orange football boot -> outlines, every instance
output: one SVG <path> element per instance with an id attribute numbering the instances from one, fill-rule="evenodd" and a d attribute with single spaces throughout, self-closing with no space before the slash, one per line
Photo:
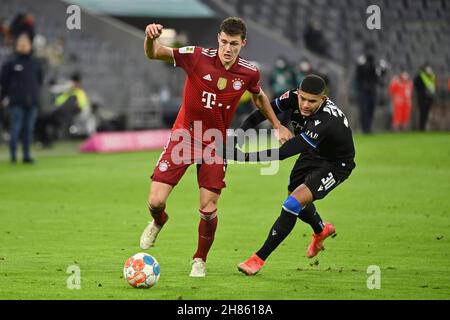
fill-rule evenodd
<path id="1" fill-rule="evenodd" d="M 335 229 L 333 224 L 327 223 L 326 223 L 321 233 L 317 234 L 313 233 L 312 237 L 312 241 L 308 247 L 306 255 L 308 258 L 312 258 L 316 256 L 320 251 L 324 249 L 323 247 L 323 243 L 326 238 L 330 236 L 335 236 Z"/>
<path id="2" fill-rule="evenodd" d="M 246 275 L 250 276 L 254 275 L 260 271 L 260 270 L 264 265 L 265 261 L 260 258 L 255 253 L 249 258 L 243 262 L 238 265 L 238 270 L 246 274 Z"/>

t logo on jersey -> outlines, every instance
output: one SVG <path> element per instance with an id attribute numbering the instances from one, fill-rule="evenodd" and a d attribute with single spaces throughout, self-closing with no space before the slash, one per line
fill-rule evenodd
<path id="1" fill-rule="evenodd" d="M 212 109 L 212 105 L 215 105 L 216 95 L 216 94 L 204 91 L 203 90 L 202 97 L 202 102 L 206 102 L 206 105 L 203 106 L 208 109 Z"/>
<path id="2" fill-rule="evenodd" d="M 209 109 L 213 109 L 213 107 L 211 107 L 216 105 L 216 94 L 205 91 L 203 91 L 202 96 L 202 102 L 206 103 L 207 104 L 202 107 Z M 227 110 L 231 108 L 231 105 L 223 105 L 222 103 L 218 103 L 217 106 L 220 108 L 225 107 Z"/>

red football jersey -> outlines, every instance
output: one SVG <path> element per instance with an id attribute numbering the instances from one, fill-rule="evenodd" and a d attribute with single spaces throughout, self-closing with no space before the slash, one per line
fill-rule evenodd
<path id="1" fill-rule="evenodd" d="M 202 121 L 202 133 L 209 129 L 219 129 L 224 138 L 239 102 L 240 98 L 246 90 L 256 94 L 260 92 L 259 82 L 260 78 L 260 72 L 255 66 L 239 56 L 229 70 L 224 69 L 218 55 L 218 49 L 207 49 L 199 47 L 190 46 L 177 49 L 173 49 L 174 65 L 183 68 L 187 76 L 184 87 L 182 104 L 172 130 L 183 128 L 188 129 L 193 134 L 194 121 Z"/>

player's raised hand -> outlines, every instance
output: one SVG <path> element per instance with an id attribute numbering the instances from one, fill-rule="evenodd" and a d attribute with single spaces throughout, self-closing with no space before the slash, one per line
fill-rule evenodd
<path id="1" fill-rule="evenodd" d="M 280 143 L 283 144 L 289 140 L 294 137 L 294 136 L 290 130 L 284 126 L 281 125 L 280 128 L 275 131 L 276 136 Z"/>
<path id="2" fill-rule="evenodd" d="M 152 40 L 154 40 L 160 37 L 162 33 L 163 28 L 164 27 L 160 24 L 153 23 L 148 25 L 147 26 L 145 30 L 146 35 Z"/>

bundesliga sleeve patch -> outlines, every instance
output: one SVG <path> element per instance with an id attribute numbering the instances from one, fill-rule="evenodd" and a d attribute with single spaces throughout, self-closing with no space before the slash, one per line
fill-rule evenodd
<path id="1" fill-rule="evenodd" d="M 194 53 L 195 49 L 195 46 L 186 46 L 188 47 L 183 47 L 179 48 L 179 53 L 182 54 L 190 54 Z"/>
<path id="2" fill-rule="evenodd" d="M 283 95 L 281 95 L 279 99 L 281 100 L 285 99 L 289 97 L 290 91 L 285 92 Z"/>

